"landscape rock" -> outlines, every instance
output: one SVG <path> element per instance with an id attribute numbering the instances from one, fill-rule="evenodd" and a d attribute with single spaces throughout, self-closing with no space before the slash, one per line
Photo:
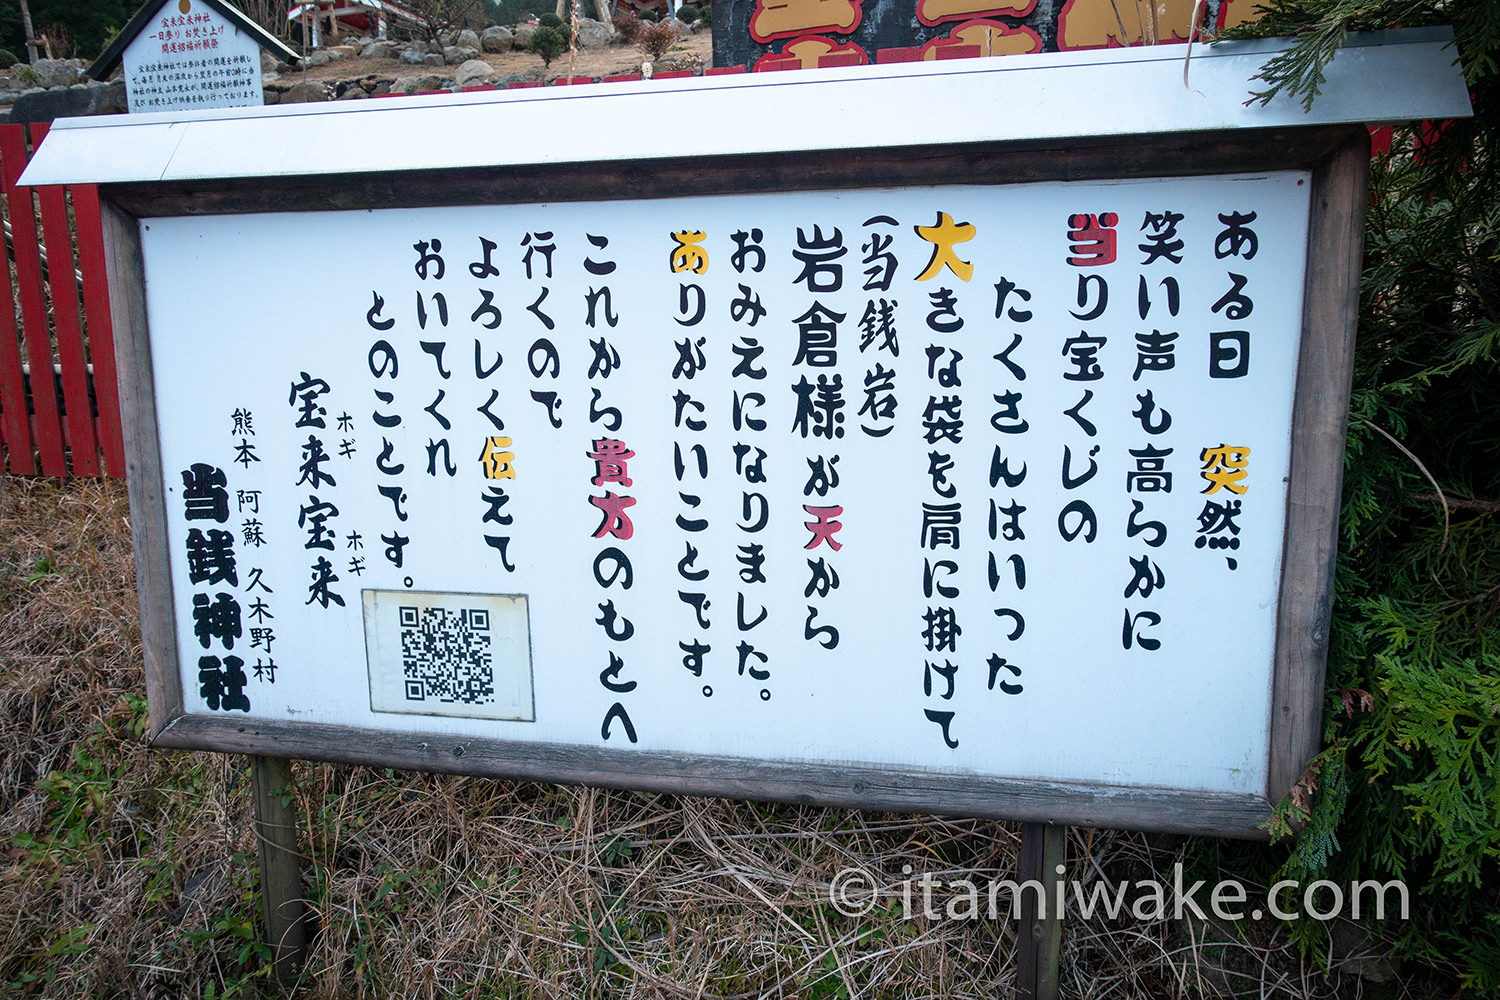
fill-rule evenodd
<path id="1" fill-rule="evenodd" d="M 456 66 L 468 60 L 476 58 L 480 54 L 478 49 L 464 46 L 450 46 L 443 49 L 442 54 L 446 64 Z"/>
<path id="2" fill-rule="evenodd" d="M 402 52 L 401 59 L 404 63 L 415 65 L 423 65 L 428 55 L 424 49 L 410 48 Z"/>
<path id="3" fill-rule="evenodd" d="M 465 29 L 458 32 L 456 37 L 455 44 L 460 47 L 466 47 L 480 50 L 481 46 L 481 41 L 479 35 L 474 31 L 470 29 Z"/>
<path id="4" fill-rule="evenodd" d="M 517 25 L 513 33 L 513 44 L 515 48 L 522 49 L 528 49 L 531 38 L 538 25 L 527 23 Z"/>
<path id="5" fill-rule="evenodd" d="M 383 80 L 381 81 L 375 81 L 373 87 L 370 91 L 372 97 L 382 96 L 391 93 L 393 85 L 392 81 Z"/>
<path id="6" fill-rule="evenodd" d="M 606 48 L 612 41 L 615 33 L 612 25 L 595 20 L 580 18 L 578 22 L 578 47 L 586 49 Z"/>
<path id="7" fill-rule="evenodd" d="M 329 100 L 328 88 L 325 84 L 314 82 L 305 83 L 297 83 L 281 94 L 279 104 L 324 102 Z"/>
<path id="8" fill-rule="evenodd" d="M 339 98 L 339 100 L 346 100 L 369 99 L 370 95 L 360 86 L 356 85 L 350 85 Z"/>
<path id="9" fill-rule="evenodd" d="M 496 53 L 508 52 L 513 47 L 514 33 L 508 28 L 501 26 L 492 26 L 485 29 L 481 41 L 481 48 L 483 52 Z"/>
<path id="10" fill-rule="evenodd" d="M 494 69 L 487 63 L 479 59 L 470 59 L 460 64 L 455 73 L 455 82 L 461 88 L 479 82 L 483 82 L 494 76 Z"/>
<path id="11" fill-rule="evenodd" d="M 424 57 L 423 64 L 429 66 L 440 67 L 445 65 L 445 61 L 444 56 L 437 54 L 433 54 L 429 53 Z"/>
<path id="12" fill-rule="evenodd" d="M 55 60 L 42 58 L 35 61 L 29 67 L 35 75 L 36 85 L 40 87 L 67 86 L 79 81 L 82 76 L 80 61 L 74 60 Z"/>
<path id="13" fill-rule="evenodd" d="M 419 77 L 397 77 L 389 86 L 386 92 L 389 93 L 409 95 L 415 93 L 418 88 L 419 81 Z"/>
<path id="14" fill-rule="evenodd" d="M 281 96 L 280 92 L 266 87 L 263 91 L 263 105 L 268 106 L 279 104 Z"/>
<path id="15" fill-rule="evenodd" d="M 342 45 L 330 48 L 326 50 L 331 54 L 337 53 L 337 58 L 352 58 L 361 53 L 361 47 L 355 44 L 346 43 Z"/>
<path id="16" fill-rule="evenodd" d="M 360 56 L 367 59 L 374 58 L 392 58 L 395 53 L 394 47 L 389 42 L 379 41 L 366 45 L 361 49 Z"/>
<path id="17" fill-rule="evenodd" d="M 51 121 L 57 118 L 117 113 L 126 111 L 124 84 L 122 79 L 117 87 L 113 84 L 95 83 L 80 87 L 70 85 L 51 89 L 37 89 L 27 91 L 17 95 L 12 106 L 9 121 L 13 123 L 26 124 Z"/>
<path id="18" fill-rule="evenodd" d="M 313 68 L 322 66 L 334 61 L 329 52 L 325 51 L 316 51 L 308 55 L 304 61 L 307 68 Z"/>

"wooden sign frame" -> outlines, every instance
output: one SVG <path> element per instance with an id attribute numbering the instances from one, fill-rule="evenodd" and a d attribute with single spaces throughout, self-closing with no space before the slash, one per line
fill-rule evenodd
<path id="1" fill-rule="evenodd" d="M 114 183 L 101 188 L 123 407 L 152 740 L 154 745 L 491 776 L 825 805 L 1253 837 L 1318 749 L 1366 193 L 1369 136 L 1361 126 L 1328 125 L 1109 139 L 1070 139 L 763 153 L 634 162 L 473 167 L 407 172 Z M 1301 350 L 1292 418 L 1292 457 L 1272 685 L 1269 776 L 1264 790 L 1248 795 L 983 777 L 882 767 L 817 764 L 392 732 L 288 721 L 189 715 L 185 710 L 173 613 L 164 475 L 160 457 L 140 233 L 140 221 L 167 216 L 674 197 L 714 194 L 857 189 L 879 176 L 888 185 L 1013 184 L 1033 181 L 1185 177 L 1293 168 L 1311 170 L 1312 192 Z"/>

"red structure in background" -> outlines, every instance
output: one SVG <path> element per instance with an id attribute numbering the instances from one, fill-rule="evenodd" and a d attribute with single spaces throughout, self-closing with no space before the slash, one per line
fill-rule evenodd
<path id="1" fill-rule="evenodd" d="M 0 285 L 0 470 L 16 474 L 124 477 L 123 443 L 98 196 L 94 186 L 28 188 L 16 183 L 30 156 L 25 125 L 0 124 L 0 168 L 15 276 Z M 41 142 L 49 126 L 40 124 L 30 126 L 31 149 Z M 71 200 L 73 230 L 69 226 L 69 204 Z"/>

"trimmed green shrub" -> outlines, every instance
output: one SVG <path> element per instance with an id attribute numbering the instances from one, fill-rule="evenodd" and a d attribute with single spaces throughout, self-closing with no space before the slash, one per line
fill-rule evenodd
<path id="1" fill-rule="evenodd" d="M 550 62 L 568 48 L 567 40 L 559 29 L 553 26 L 539 26 L 532 35 L 529 44 L 530 51 L 542 58 L 545 66 L 550 67 Z"/>

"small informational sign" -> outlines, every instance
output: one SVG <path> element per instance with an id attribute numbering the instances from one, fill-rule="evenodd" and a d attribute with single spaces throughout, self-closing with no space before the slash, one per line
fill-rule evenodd
<path id="1" fill-rule="evenodd" d="M 161 427 L 179 662 L 187 712 L 730 757 L 839 761 L 1074 782 L 1249 793 L 1264 786 L 1308 217 L 1308 172 L 1122 182 L 884 189 L 659 200 L 306 214 L 297 223 L 364 249 L 358 277 L 333 287 L 289 281 L 278 250 L 287 222 L 274 214 L 150 220 L 142 234 Z M 236 282 L 205 280 L 203 260 Z"/>
<path id="2" fill-rule="evenodd" d="M 151 18 L 122 52 L 129 112 L 188 110 L 263 105 L 260 53 L 261 45 L 243 25 L 237 24 L 204 0 L 168 0 Z"/>

